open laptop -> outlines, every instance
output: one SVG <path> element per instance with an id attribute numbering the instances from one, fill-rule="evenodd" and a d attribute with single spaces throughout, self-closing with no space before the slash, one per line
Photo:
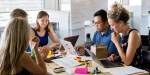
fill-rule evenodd
<path id="1" fill-rule="evenodd" d="M 66 41 L 72 42 L 70 43 L 74 46 L 72 47 L 75 47 L 75 45 L 79 37 L 79 35 L 72 35 L 74 36 L 69 36 L 64 38 L 65 42 Z M 64 47 L 62 46 L 61 45 L 60 50 L 64 50 Z"/>
<path id="2" fill-rule="evenodd" d="M 61 43 L 65 50 L 66 50 L 67 54 L 76 55 L 78 55 L 71 42 L 64 40 L 60 40 Z"/>
<path id="3" fill-rule="evenodd" d="M 71 42 L 64 40 L 60 40 L 61 45 L 62 44 L 61 48 L 62 46 L 67 54 L 68 55 L 72 55 L 77 56 L 78 55 Z M 46 59 L 45 61 L 49 63 L 49 62 L 53 62 L 50 60 L 61 58 L 63 57 L 59 55 L 60 56 L 54 56 Z"/>
<path id="4" fill-rule="evenodd" d="M 79 35 L 75 35 L 73 36 L 69 36 L 64 38 L 64 40 L 71 42 L 73 46 L 74 47 L 79 37 Z"/>
<path id="5" fill-rule="evenodd" d="M 85 48 L 85 50 L 90 56 L 90 58 L 91 56 L 93 60 L 99 60 L 100 64 L 102 64 L 103 67 L 106 68 L 119 67 L 123 66 L 124 65 L 119 62 L 112 62 L 107 59 L 108 58 L 101 59 L 97 59 L 96 55 L 88 49 Z"/>

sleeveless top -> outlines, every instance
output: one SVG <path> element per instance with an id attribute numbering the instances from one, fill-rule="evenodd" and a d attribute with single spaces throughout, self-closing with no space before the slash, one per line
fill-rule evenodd
<path id="1" fill-rule="evenodd" d="M 129 64 L 135 67 L 140 68 L 142 67 L 143 58 L 142 60 L 142 48 L 141 50 L 142 46 L 141 44 L 138 49 L 137 47 L 137 49 L 136 52 L 131 64 Z M 135 29 L 131 29 L 128 34 L 128 35 L 123 36 L 122 34 L 122 46 L 124 50 L 125 54 L 128 46 L 128 40 L 130 32 L 134 31 L 134 30 L 138 31 Z"/>
<path id="2" fill-rule="evenodd" d="M 23 70 L 15 74 L 18 75 L 32 75 L 30 72 L 25 69 L 23 69 Z"/>
<path id="3" fill-rule="evenodd" d="M 33 29 L 33 30 L 35 34 L 35 36 L 37 36 L 39 38 L 40 42 L 39 41 L 39 46 L 41 46 L 41 47 L 48 44 L 48 40 L 49 34 L 48 36 L 48 31 L 45 32 L 44 36 L 39 36 L 39 35 L 35 29 Z"/>

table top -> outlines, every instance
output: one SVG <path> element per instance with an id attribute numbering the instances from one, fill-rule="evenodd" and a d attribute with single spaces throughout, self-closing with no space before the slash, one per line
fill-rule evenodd
<path id="1" fill-rule="evenodd" d="M 50 63 L 45 63 L 47 68 L 47 71 L 49 75 L 75 75 L 77 74 L 73 74 L 74 70 L 74 68 L 70 68 L 66 71 L 68 72 L 55 73 L 54 70 L 55 68 L 62 67 L 57 64 L 53 62 Z M 93 61 L 92 59 L 92 65 L 94 62 L 94 65 L 98 65 L 98 67 L 102 73 L 98 74 L 95 75 L 113 75 L 108 71 L 110 71 L 114 68 L 104 68 L 101 64 L 97 64 L 98 61 L 97 60 Z M 141 72 L 132 74 L 130 75 L 148 75 L 150 74 L 146 71 L 142 72 L 141 74 Z M 91 75 L 90 73 L 89 75 Z M 70 72 L 70 73 L 69 74 L 69 72 Z M 78 73 L 78 75 L 79 75 L 79 74 Z"/>
<path id="2" fill-rule="evenodd" d="M 54 68 L 59 67 L 60 67 L 58 64 L 54 63 L 46 63 L 46 64 L 48 75 L 71 75 L 66 72 L 58 73 L 54 73 L 53 69 L 54 71 Z M 113 75 L 107 72 L 106 72 L 104 73 L 96 74 L 99 75 Z M 73 75 L 74 75 L 74 74 L 73 73 Z M 79 74 L 78 73 L 78 75 L 79 75 Z"/>

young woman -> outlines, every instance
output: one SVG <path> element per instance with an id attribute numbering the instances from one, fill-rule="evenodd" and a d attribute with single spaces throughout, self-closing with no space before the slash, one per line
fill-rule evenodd
<path id="1" fill-rule="evenodd" d="M 141 38 L 139 33 L 137 29 L 134 29 L 129 26 L 128 22 L 129 18 L 129 14 L 128 12 L 122 5 L 118 4 L 114 4 L 111 9 L 108 13 L 108 19 L 109 25 L 110 25 L 114 32 L 112 34 L 112 40 L 116 47 L 121 58 L 123 63 L 127 65 L 131 65 L 136 67 L 140 67 L 141 63 L 142 63 L 141 48 Z M 122 44 L 119 43 L 118 38 L 120 32 L 122 35 Z"/>
<path id="2" fill-rule="evenodd" d="M 26 51 L 29 41 L 29 36 L 30 28 L 26 20 L 25 20 L 21 18 L 13 18 L 8 25 L 2 35 L 1 41 L 0 44 L 0 75 L 28 75 L 33 74 L 46 75 L 47 71 L 44 62 L 39 54 L 38 49 L 37 51 L 39 42 L 37 38 L 35 37 L 32 42 L 35 45 L 34 48 L 35 53 L 36 57 L 35 56 L 36 60 L 34 62 L 28 54 L 26 54 L 25 49 Z"/>
<path id="3" fill-rule="evenodd" d="M 37 24 L 35 28 L 33 29 L 34 33 L 33 35 L 37 36 L 38 38 L 39 36 L 40 41 L 39 46 L 39 50 L 41 54 L 41 56 L 45 59 L 47 55 L 48 51 L 49 50 L 50 50 L 58 45 L 59 43 L 58 44 L 59 41 L 54 31 L 52 26 L 49 21 L 49 16 L 47 12 L 45 11 L 40 11 L 37 16 L 37 21 L 36 19 Z M 51 43 L 52 44 L 48 45 L 48 38 L 52 39 L 51 40 Z"/>

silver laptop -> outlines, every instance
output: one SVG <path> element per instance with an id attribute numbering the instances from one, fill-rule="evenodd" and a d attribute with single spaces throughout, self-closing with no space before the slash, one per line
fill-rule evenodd
<path id="1" fill-rule="evenodd" d="M 74 55 L 78 55 L 71 42 L 63 40 L 60 40 L 60 41 L 67 53 L 68 54 Z"/>

